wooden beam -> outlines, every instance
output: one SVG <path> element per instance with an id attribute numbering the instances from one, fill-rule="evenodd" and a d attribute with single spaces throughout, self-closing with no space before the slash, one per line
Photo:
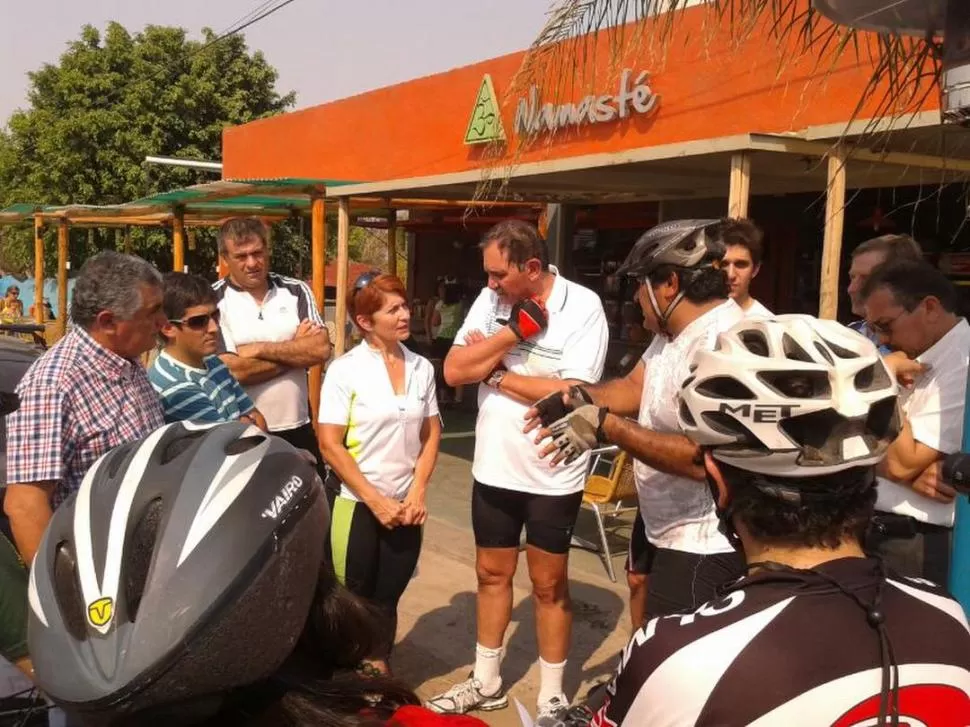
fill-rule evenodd
<path id="1" fill-rule="evenodd" d="M 335 325 L 336 331 L 335 355 L 339 356 L 344 353 L 346 344 L 345 337 L 347 317 L 347 299 L 349 264 L 350 203 L 348 198 L 340 198 L 338 208 L 337 276 Z"/>
<path id="2" fill-rule="evenodd" d="M 846 157 L 845 150 L 839 146 L 828 156 L 825 229 L 824 233 L 820 287 L 819 318 L 836 319 L 838 307 L 840 263 L 844 221 L 846 183 Z"/>
<path id="3" fill-rule="evenodd" d="M 185 240 L 184 209 L 180 207 L 176 207 L 173 219 L 173 270 L 176 272 L 184 272 L 185 266 Z"/>
<path id="4" fill-rule="evenodd" d="M 44 273 L 44 251 L 43 228 L 43 219 L 39 216 L 35 216 L 34 221 L 34 248 L 35 266 L 34 275 L 35 279 L 34 302 L 34 315 L 35 321 L 39 324 L 44 324 L 45 320 L 45 313 L 43 303 Z"/>
<path id="5" fill-rule="evenodd" d="M 387 240 L 388 274 L 397 276 L 397 238 L 398 232 L 396 211 L 391 211 L 388 216 L 387 227 Z"/>
<path id="6" fill-rule="evenodd" d="M 728 212 L 728 216 L 734 218 L 746 218 L 748 214 L 750 195 L 750 179 L 751 155 L 747 152 L 738 152 L 731 156 L 730 186 Z"/>
<path id="7" fill-rule="evenodd" d="M 321 315 L 325 320 L 325 275 L 326 253 L 326 232 L 325 199 L 323 195 L 311 197 L 311 246 L 312 292 Z M 318 419 L 323 372 L 323 361 L 321 363 L 311 367 L 309 373 L 309 393 L 312 421 L 315 426 Z"/>
<path id="8" fill-rule="evenodd" d="M 58 333 L 62 337 L 66 334 L 68 313 L 67 309 L 68 303 L 68 276 L 69 254 L 69 224 L 65 219 L 58 222 L 58 243 L 57 247 L 58 261 L 58 295 L 57 299 L 58 307 Z"/>

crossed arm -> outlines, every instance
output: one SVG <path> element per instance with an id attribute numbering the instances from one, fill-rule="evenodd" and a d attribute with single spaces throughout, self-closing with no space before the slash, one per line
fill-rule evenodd
<path id="1" fill-rule="evenodd" d="M 307 368 L 324 362 L 329 358 L 332 348 L 328 332 L 325 328 L 303 320 L 294 339 L 283 342 L 257 342 L 240 345 L 235 353 L 224 353 L 220 357 L 233 375 L 242 385 L 251 385 L 269 381 L 290 368 Z"/>

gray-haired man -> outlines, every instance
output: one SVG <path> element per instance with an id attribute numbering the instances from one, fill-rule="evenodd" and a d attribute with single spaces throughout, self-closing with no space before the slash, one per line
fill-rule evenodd
<path id="1" fill-rule="evenodd" d="M 85 262 L 77 279 L 71 308 L 72 330 L 32 365 L 18 386 L 21 408 L 8 418 L 7 477 L 4 506 L 18 550 L 27 564 L 31 562 L 54 508 L 79 487 L 88 468 L 105 452 L 124 443 L 137 440 L 164 424 L 162 407 L 138 358 L 153 347 L 163 322 L 161 278 L 156 268 L 138 257 L 105 251 Z"/>

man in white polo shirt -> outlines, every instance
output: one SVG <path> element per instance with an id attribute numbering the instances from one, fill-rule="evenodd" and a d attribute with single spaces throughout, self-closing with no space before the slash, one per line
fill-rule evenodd
<path id="1" fill-rule="evenodd" d="M 539 716 L 554 716 L 569 706 L 561 683 L 570 643 L 572 618 L 568 590 L 568 552 L 573 528 L 582 498 L 587 462 L 582 458 L 569 467 L 553 469 L 539 459 L 530 435 L 523 432 L 529 404 L 562 387 L 564 381 L 593 383 L 601 377 L 608 344 L 608 326 L 598 295 L 562 277 L 548 262 L 547 246 L 532 224 L 510 219 L 493 227 L 482 240 L 483 264 L 489 280 L 468 314 L 444 363 L 444 375 L 449 386 L 481 382 L 473 470 L 472 518 L 477 547 L 478 607 L 476 662 L 472 676 L 428 703 L 435 712 L 450 713 L 497 709 L 508 705 L 500 674 L 501 651 L 512 608 L 512 580 L 516 570 L 521 532 L 525 527 L 527 558 L 533 589 L 540 663 Z"/>
<path id="2" fill-rule="evenodd" d="M 900 398 L 904 420 L 900 435 L 890 447 L 881 466 L 876 510 L 867 546 L 884 557 L 889 566 L 903 576 L 922 577 L 945 586 L 948 575 L 955 491 L 932 475 L 945 455 L 961 451 L 970 342 L 970 325 L 956 314 L 958 293 L 941 271 L 924 262 L 901 261 L 877 268 L 861 290 L 868 326 L 893 352 L 888 359 L 904 354 L 926 367 L 910 389 L 903 389 Z"/>
<path id="3" fill-rule="evenodd" d="M 326 476 L 314 428 L 310 422 L 307 383 L 307 368 L 327 361 L 331 351 L 330 339 L 310 289 L 303 281 L 268 272 L 270 259 L 266 226 L 257 218 L 233 218 L 223 224 L 219 233 L 219 252 L 230 274 L 213 285 L 219 299 L 221 346 L 220 357 L 266 419 L 269 431 L 314 455 L 321 477 Z"/>

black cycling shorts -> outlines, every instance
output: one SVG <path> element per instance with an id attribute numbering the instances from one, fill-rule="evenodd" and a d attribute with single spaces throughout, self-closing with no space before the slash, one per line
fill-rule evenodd
<path id="1" fill-rule="evenodd" d="M 476 544 L 480 548 L 518 548 L 523 527 L 526 532 L 526 541 L 529 545 L 554 554 L 566 554 L 569 549 L 575 523 L 582 501 L 582 491 L 565 495 L 540 495 L 495 487 L 474 481 L 472 500 L 472 521 Z"/>
<path id="2" fill-rule="evenodd" d="M 650 543 L 645 534 L 645 525 L 638 506 L 631 533 L 627 558 L 625 566 L 628 573 L 643 575 L 649 575 L 651 571 L 657 550 L 656 546 Z"/>
<path id="3" fill-rule="evenodd" d="M 698 554 L 665 548 L 656 548 L 650 574 L 646 604 L 646 619 L 694 610 L 717 596 L 721 587 L 745 575 L 745 559 L 737 552 L 710 554 Z"/>

